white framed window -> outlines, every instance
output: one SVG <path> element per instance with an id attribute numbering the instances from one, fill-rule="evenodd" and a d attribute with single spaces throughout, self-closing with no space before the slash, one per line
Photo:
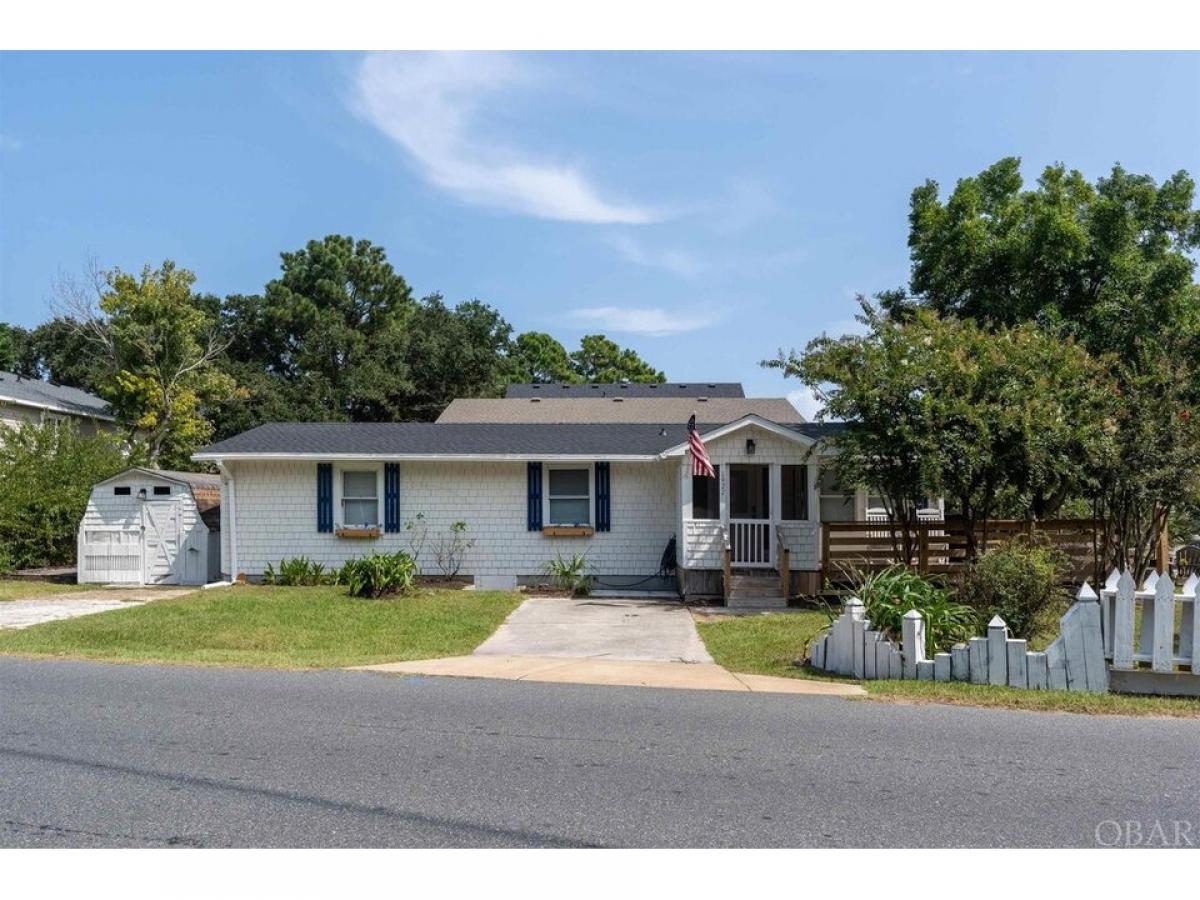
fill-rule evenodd
<path id="1" fill-rule="evenodd" d="M 348 526 L 374 526 L 380 523 L 380 503 L 379 470 L 373 467 L 368 468 L 344 468 L 340 470 L 339 486 L 340 490 L 341 524 Z"/>
<path id="2" fill-rule="evenodd" d="M 554 464 L 545 466 L 544 502 L 543 521 L 545 525 L 563 526 L 592 525 L 592 515 L 594 491 L 594 475 L 591 465 Z"/>

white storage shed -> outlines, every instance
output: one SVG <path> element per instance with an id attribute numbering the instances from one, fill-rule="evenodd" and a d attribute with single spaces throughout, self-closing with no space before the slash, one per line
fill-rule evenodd
<path id="1" fill-rule="evenodd" d="M 78 582 L 83 583 L 200 585 L 220 579 L 220 477 L 215 475 L 134 467 L 94 485 L 78 533 Z"/>

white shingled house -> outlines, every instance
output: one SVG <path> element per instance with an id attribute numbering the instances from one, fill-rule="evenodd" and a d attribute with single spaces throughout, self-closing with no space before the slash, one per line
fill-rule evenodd
<path id="1" fill-rule="evenodd" d="M 425 573 L 436 573 L 430 548 L 461 521 L 472 544 L 465 552 L 460 573 L 485 586 L 509 586 L 543 580 L 543 566 L 559 554 L 585 553 L 600 590 L 676 590 L 687 595 L 721 596 L 726 590 L 725 549 L 729 549 L 730 582 L 753 580 L 751 594 L 779 592 L 779 567 L 786 551 L 794 592 L 817 589 L 821 519 L 863 519 L 868 500 L 862 491 L 840 493 L 823 471 L 833 449 L 826 440 L 837 427 L 807 423 L 784 398 L 746 398 L 740 384 L 694 384 L 513 385 L 503 399 L 454 400 L 436 423 L 269 423 L 202 449 L 193 459 L 216 465 L 221 473 L 221 571 L 224 577 L 260 577 L 267 566 L 300 554 L 334 567 L 364 553 L 411 550 L 418 531 L 428 536 L 418 561 Z M 718 478 L 692 477 L 686 423 L 693 412 Z"/>
<path id="2" fill-rule="evenodd" d="M 82 390 L 24 377 L 14 373 L 0 371 L 0 440 L 3 439 L 3 426 L 15 428 L 28 424 L 38 425 L 67 420 L 75 422 L 83 434 L 91 434 L 101 430 L 116 430 L 115 421 L 107 403 L 101 398 Z"/>
<path id="3" fill-rule="evenodd" d="M 220 479 L 217 475 L 133 467 L 93 486 L 78 533 L 78 583 L 202 585 L 220 579 Z"/>

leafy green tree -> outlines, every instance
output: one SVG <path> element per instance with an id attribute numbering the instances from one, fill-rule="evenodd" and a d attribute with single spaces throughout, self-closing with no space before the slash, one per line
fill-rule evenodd
<path id="1" fill-rule="evenodd" d="M 1092 185 L 1079 172 L 1060 166 L 1047 167 L 1033 189 L 1024 189 L 1017 158 L 1001 160 L 974 178 L 962 179 L 943 203 L 934 181 L 917 188 L 912 194 L 909 243 L 913 262 L 910 296 L 894 291 L 884 306 L 901 319 L 918 306 L 991 325 L 1036 322 L 1054 334 L 1073 336 L 1093 354 L 1106 354 L 1118 403 L 1109 453 L 1093 460 L 1092 491 L 1087 494 L 1104 523 L 1107 561 L 1142 568 L 1151 557 L 1161 529 L 1172 516 L 1192 516 L 1200 507 L 1200 487 L 1193 478 L 1196 437 L 1190 415 L 1197 407 L 1200 384 L 1200 287 L 1194 283 L 1195 253 L 1200 246 L 1200 210 L 1195 210 L 1195 182 L 1181 170 L 1159 185 L 1149 176 L 1132 174 L 1119 166 Z"/>
<path id="2" fill-rule="evenodd" d="M 148 464 L 188 467 L 191 453 L 211 437 L 212 427 L 205 414 L 209 404 L 237 389 L 233 380 L 213 364 L 225 349 L 217 325 L 193 295 L 194 274 L 167 261 L 157 270 L 146 265 L 138 276 L 117 269 L 100 273 L 98 303 L 76 294 L 71 308 L 78 333 L 89 341 L 94 352 L 99 351 L 113 375 L 100 385 L 100 394 L 109 400 L 118 422 L 124 427 L 131 442 L 144 446 Z"/>
<path id="3" fill-rule="evenodd" d="M 16 372 L 24 376 L 28 377 L 27 373 L 18 371 L 23 346 L 27 338 L 27 332 L 18 326 L 0 323 L 0 371 Z"/>
<path id="4" fill-rule="evenodd" d="M 387 261 L 384 250 L 368 241 L 333 234 L 320 241 L 310 241 L 303 250 L 282 254 L 282 275 L 268 283 L 263 298 L 233 298 L 227 303 L 225 326 L 233 338 L 231 350 L 234 359 L 261 361 L 265 369 L 304 391 L 333 419 L 399 419 L 405 411 L 388 406 L 387 398 L 404 396 L 410 388 L 409 373 L 404 362 L 405 330 L 415 309 L 409 286 Z"/>
<path id="5" fill-rule="evenodd" d="M 572 383 L 580 380 L 572 365 L 571 359 L 563 345 L 549 334 L 542 332 L 525 332 L 516 336 L 511 353 L 514 368 L 513 379 L 520 383 L 552 383 L 561 382 Z"/>
<path id="6" fill-rule="evenodd" d="M 99 394 L 105 382 L 111 379 L 113 373 L 105 356 L 96 352 L 95 347 L 86 330 L 73 318 L 57 316 L 28 332 L 24 361 L 24 365 L 30 376 Z"/>
<path id="7" fill-rule="evenodd" d="M 84 437 L 70 421 L 45 425 L 25 425 L 19 428 L 0 428 L 0 567 L 21 568 L 72 564 L 75 560 L 77 531 L 92 485 L 122 470 L 128 464 L 118 438 L 104 433 Z"/>
<path id="8" fill-rule="evenodd" d="M 1088 461 L 1102 457 L 1113 433 L 1112 387 L 1105 366 L 1070 339 L 1062 340 L 1031 325 L 986 330 L 970 320 L 944 319 L 927 310 L 914 310 L 903 322 L 882 314 L 864 300 L 862 320 L 869 330 L 866 335 L 815 338 L 802 354 L 792 353 L 766 363 L 814 388 L 829 417 L 847 420 L 849 427 L 838 439 L 837 469 L 843 482 L 870 485 L 884 497 L 895 519 L 912 524 L 921 497 L 941 494 L 952 500 L 967 525 L 969 557 L 976 555 L 976 529 L 982 527 L 981 543 L 987 543 L 987 524 L 1005 491 L 1017 495 L 1032 515 L 1052 514 L 1065 497 L 1088 488 Z"/>
<path id="9" fill-rule="evenodd" d="M 666 379 L 664 373 L 655 369 L 631 349 L 623 349 L 604 335 L 595 334 L 582 337 L 580 349 L 570 354 L 571 365 L 579 381 L 604 383 L 625 381 L 644 383 L 663 383 Z"/>
<path id="10" fill-rule="evenodd" d="M 1194 181 L 1182 170 L 1159 185 L 1149 176 L 1131 174 L 1119 166 L 1092 185 L 1077 171 L 1058 165 L 1045 168 L 1034 189 L 1024 190 L 1019 158 L 1004 158 L 974 177 L 962 179 L 943 203 L 937 182 L 929 181 L 914 190 L 911 200 L 909 245 L 912 257 L 911 293 L 920 304 L 943 314 L 999 324 L 1035 321 L 1073 333 L 1091 352 L 1131 353 L 1137 341 L 1154 338 L 1168 328 L 1195 332 L 1200 321 L 1192 280 L 1195 264 L 1189 254 L 1200 248 L 1200 211 L 1194 210 Z M 902 310 L 906 302 L 893 297 L 890 308 Z"/>
<path id="11" fill-rule="evenodd" d="M 475 300 L 448 307 L 440 295 L 434 294 L 420 301 L 409 322 L 404 350 L 404 362 L 409 374 L 410 390 L 402 396 L 389 399 L 388 406 L 401 411 L 405 420 L 432 421 L 455 397 L 497 397 L 511 380 L 511 363 L 508 354 L 511 343 L 511 327 L 494 308 Z"/>

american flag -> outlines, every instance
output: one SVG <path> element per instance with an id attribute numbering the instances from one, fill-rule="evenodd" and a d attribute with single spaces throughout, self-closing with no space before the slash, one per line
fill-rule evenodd
<path id="1" fill-rule="evenodd" d="M 689 419 L 688 426 L 689 445 L 692 457 L 692 475 L 712 478 L 716 478 L 716 472 L 710 460 L 704 445 L 696 428 L 696 417 L 694 413 Z"/>

